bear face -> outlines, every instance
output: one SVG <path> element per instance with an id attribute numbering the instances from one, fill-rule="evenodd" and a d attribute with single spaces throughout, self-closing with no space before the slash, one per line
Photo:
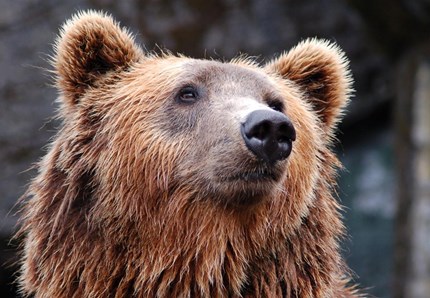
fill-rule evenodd
<path id="1" fill-rule="evenodd" d="M 306 116 L 311 117 L 296 101 L 300 96 L 296 87 L 285 84 L 285 88 L 278 88 L 276 81 L 255 66 L 202 61 L 192 59 L 169 57 L 144 62 L 143 68 L 132 71 L 127 75 L 135 79 L 127 89 L 137 93 L 128 95 L 121 89 L 123 101 L 110 105 L 111 111 L 102 112 L 105 114 L 116 113 L 101 123 L 101 127 L 117 127 L 116 122 L 129 117 L 129 110 L 126 105 L 141 107 L 151 106 L 151 109 L 141 110 L 138 116 L 130 118 L 129 126 L 124 128 L 125 139 L 142 144 L 139 149 L 140 160 L 125 160 L 126 164 L 119 166 L 109 165 L 119 170 L 140 169 L 138 176 L 143 176 L 142 183 L 152 183 L 144 189 L 157 187 L 155 193 L 173 192 L 191 186 L 186 200 L 207 200 L 229 206 L 236 205 L 251 205 L 272 196 L 273 190 L 277 188 L 287 171 L 287 159 L 282 158 L 273 162 L 265 160 L 248 148 L 241 130 L 250 114 L 256 111 L 265 111 L 270 115 L 284 117 L 287 124 L 292 125 L 286 114 L 274 111 L 272 106 L 285 111 L 295 105 L 292 110 L 303 110 L 300 117 L 295 122 L 300 126 Z M 124 146 L 124 137 L 116 140 L 117 131 L 113 130 L 107 139 L 117 143 L 107 145 L 113 148 Z M 147 71 L 148 63 L 154 63 L 150 68 L 159 67 L 159 71 Z M 109 180 L 127 174 L 115 172 Z M 313 152 L 306 152 L 309 161 L 315 158 Z M 107 162 L 116 160 L 108 154 L 106 158 Z M 155 85 L 145 86 L 148 80 L 152 81 Z M 108 193 L 115 193 L 115 189 L 110 189 Z M 283 97 L 292 99 L 291 104 Z M 116 84 L 123 85 L 122 79 Z M 181 99 L 184 95 L 192 98 Z M 295 133 L 295 129 L 291 127 L 292 132 L 285 133 Z M 302 146 L 302 142 L 298 141 L 298 147 Z M 152 159 L 161 156 L 156 162 Z M 119 94 L 112 97 L 119 99 Z M 291 144 L 286 145 L 291 151 Z M 136 187 L 133 182 L 129 187 Z M 164 83 L 167 77 L 169 84 Z M 153 177 L 161 177 L 155 181 Z M 149 156 L 152 160 L 145 160 Z M 147 77 L 148 72 L 152 78 Z M 307 119 L 312 123 L 313 119 Z"/>
<path id="2" fill-rule="evenodd" d="M 42 296 L 67 296 L 72 294 L 103 296 L 107 291 L 119 296 L 199 296 L 293 296 L 340 297 L 355 292 L 346 286 L 348 274 L 339 255 L 338 239 L 344 231 L 338 215 L 339 207 L 331 194 L 338 162 L 331 150 L 334 131 L 351 93 L 351 81 L 346 58 L 336 46 L 320 40 L 308 40 L 263 66 L 245 58 L 225 62 L 194 59 L 165 53 L 158 55 L 146 53 L 135 43 L 129 33 L 104 14 L 89 12 L 79 14 L 66 23 L 57 42 L 53 62 L 59 94 L 60 114 L 63 124 L 44 159 L 39 163 L 39 172 L 28 192 L 29 200 L 25 203 L 22 228 L 25 242 L 21 282 L 24 291 Z"/>

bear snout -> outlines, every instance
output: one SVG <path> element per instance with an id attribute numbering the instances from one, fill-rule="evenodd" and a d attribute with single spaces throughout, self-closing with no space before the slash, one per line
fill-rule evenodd
<path id="1" fill-rule="evenodd" d="M 294 126 L 287 116 L 280 112 L 272 110 L 257 110 L 250 113 L 241 125 L 241 134 L 248 149 L 258 158 L 269 164 L 273 164 L 278 161 L 286 159 L 290 155 L 292 148 L 292 143 L 296 138 L 296 134 Z"/>

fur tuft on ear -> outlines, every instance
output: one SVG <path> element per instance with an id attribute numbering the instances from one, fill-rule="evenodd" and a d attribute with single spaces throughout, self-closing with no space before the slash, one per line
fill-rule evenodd
<path id="1" fill-rule="evenodd" d="M 65 23 L 62 28 L 54 48 L 55 52 L 52 63 L 55 69 L 57 75 L 56 80 L 59 89 L 67 106 L 72 107 L 77 103 L 86 90 L 107 73 L 125 69 L 133 63 L 139 60 L 143 53 L 140 47 L 136 45 L 132 36 L 127 30 L 122 29 L 109 15 L 91 10 L 78 13 Z"/>
<path id="2" fill-rule="evenodd" d="M 326 132 L 331 133 L 340 119 L 353 91 L 352 86 L 353 81 L 350 73 L 348 60 L 342 50 L 336 45 L 325 40 L 319 40 L 314 38 L 303 41 L 289 51 L 278 58 L 268 63 L 265 67 L 268 71 L 273 72 L 297 84 L 305 94 L 305 98 L 309 101 L 321 121 Z"/>

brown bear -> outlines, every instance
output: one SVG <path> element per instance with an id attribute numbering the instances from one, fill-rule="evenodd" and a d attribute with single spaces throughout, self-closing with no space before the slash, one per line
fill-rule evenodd
<path id="1" fill-rule="evenodd" d="M 90 11 L 77 14 L 65 24 L 57 41 L 52 62 L 55 69 L 61 127 L 51 143 L 47 155 L 38 163 L 38 173 L 28 190 L 23 208 L 20 236 L 24 239 L 20 282 L 23 294 L 41 297 L 350 297 L 359 295 L 350 284 L 350 274 L 341 257 L 339 243 L 345 231 L 340 219 L 340 206 L 334 197 L 336 170 L 341 165 L 332 151 L 335 129 L 352 92 L 348 61 L 337 46 L 323 40 L 309 39 L 264 65 L 242 57 L 228 62 L 194 59 L 165 52 L 157 54 L 145 52 L 134 41 L 131 35 L 106 14 Z"/>

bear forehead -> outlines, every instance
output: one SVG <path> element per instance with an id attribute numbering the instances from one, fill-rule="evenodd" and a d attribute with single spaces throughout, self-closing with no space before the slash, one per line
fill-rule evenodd
<path id="1" fill-rule="evenodd" d="M 278 79 L 268 74 L 261 68 L 251 62 L 244 60 L 235 60 L 232 62 L 224 62 L 207 60 L 174 58 L 169 61 L 158 61 L 166 64 L 160 68 L 159 75 L 165 77 L 167 72 L 171 72 L 169 77 L 174 78 L 171 82 L 177 87 L 189 85 L 195 85 L 198 87 L 206 87 L 213 93 L 234 93 L 238 95 L 258 94 L 265 95 L 267 94 L 282 97 Z"/>
<path id="2" fill-rule="evenodd" d="M 226 63 L 215 61 L 203 61 L 195 60 L 187 63 L 184 66 L 185 71 L 196 81 L 217 89 L 221 90 L 225 88 L 232 89 L 238 88 L 250 91 L 258 91 L 265 90 L 270 91 L 276 89 L 276 86 L 269 76 L 264 73 L 261 69 L 255 66 L 243 64 L 243 65 L 232 63 Z"/>

